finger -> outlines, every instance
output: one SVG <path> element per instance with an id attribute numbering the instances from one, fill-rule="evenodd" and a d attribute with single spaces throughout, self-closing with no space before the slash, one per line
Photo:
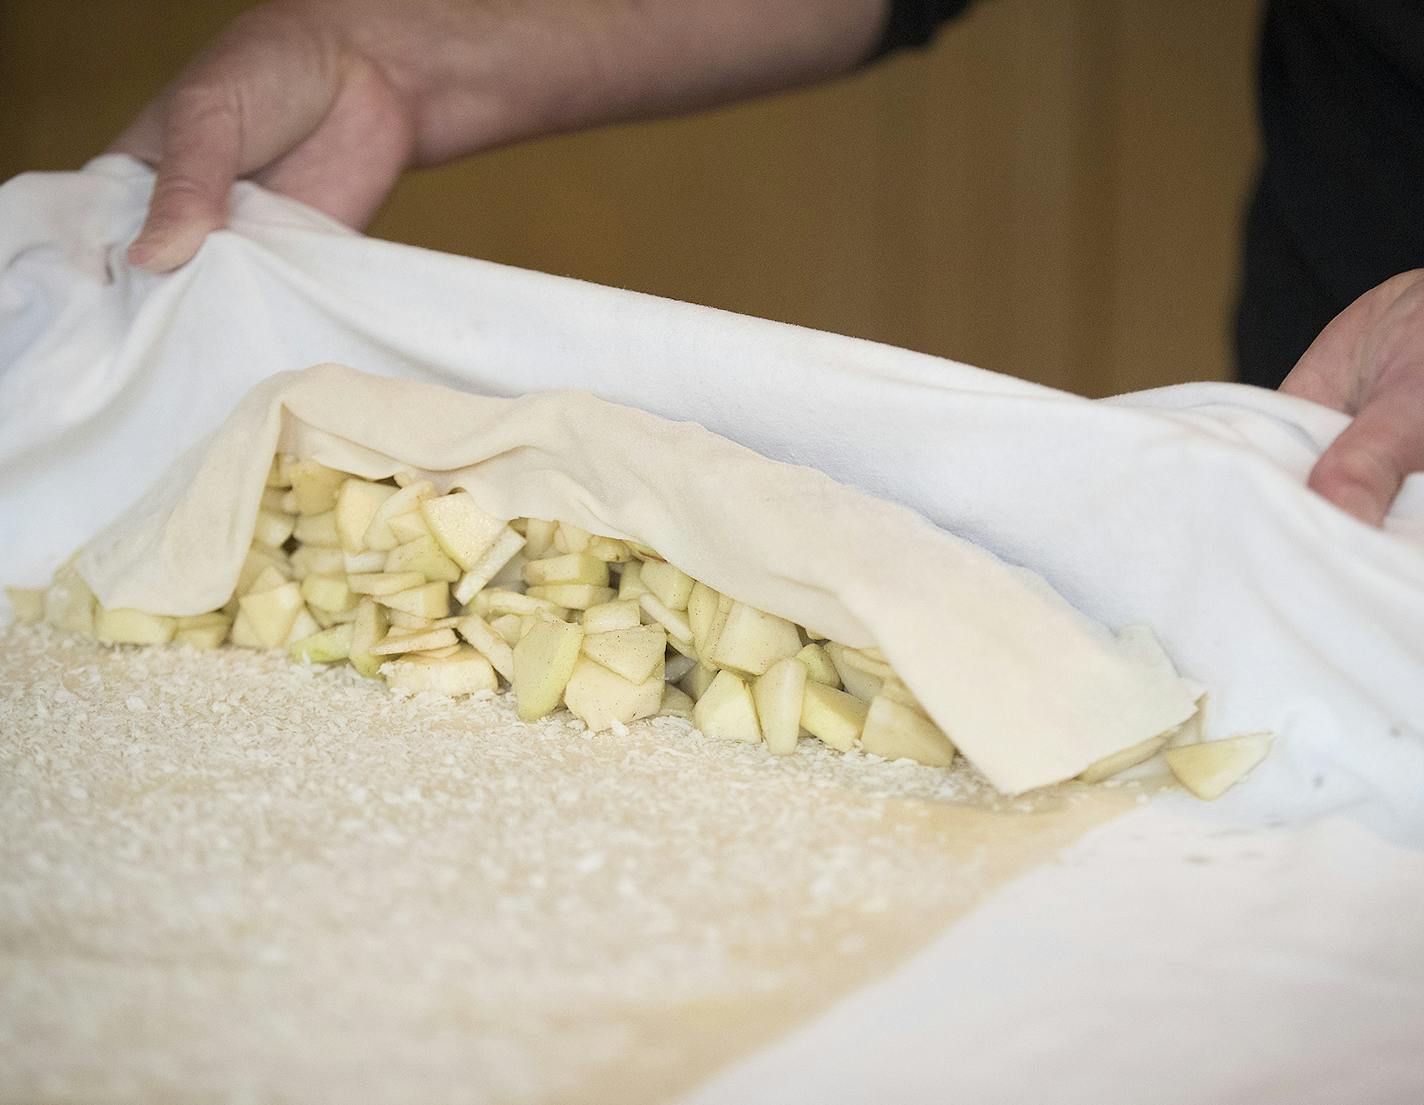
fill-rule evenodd
<path id="1" fill-rule="evenodd" d="M 1310 475 L 1309 486 L 1337 506 L 1368 524 L 1380 526 L 1405 479 L 1411 473 L 1424 471 L 1424 383 L 1417 377 L 1377 396 L 1366 405 L 1319 459 Z"/>
<path id="2" fill-rule="evenodd" d="M 192 258 L 209 232 L 226 225 L 228 193 L 238 173 L 241 150 L 241 119 L 235 100 L 219 85 L 179 84 L 168 99 L 162 150 L 147 218 L 128 254 L 130 262 L 155 272 L 168 272 Z"/>

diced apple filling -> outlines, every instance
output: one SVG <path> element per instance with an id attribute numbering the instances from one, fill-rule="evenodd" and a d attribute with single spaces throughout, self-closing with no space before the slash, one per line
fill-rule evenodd
<path id="1" fill-rule="evenodd" d="M 249 552 L 223 611 L 178 618 L 100 606 L 72 565 L 63 567 L 48 590 L 8 592 L 20 621 L 45 621 L 110 642 L 283 648 L 300 663 L 349 663 L 358 672 L 400 690 L 458 696 L 511 688 L 520 718 L 534 721 L 564 707 L 594 729 L 612 728 L 655 715 L 687 718 L 711 738 L 764 743 L 774 756 L 792 753 L 806 734 L 833 748 L 947 766 L 956 751 L 876 648 L 854 649 L 719 592 L 635 541 L 595 534 L 564 521 L 493 517 L 465 489 L 440 494 L 433 483 L 407 471 L 390 480 L 367 480 L 310 461 L 283 456 L 270 469 Z M 1264 742 L 1246 739 L 1170 750 L 1171 766 L 1194 793 L 1213 798 L 1264 755 Z M 1084 778 L 1100 778 L 1157 750 L 1158 741 L 1127 750 L 1090 768 Z"/>

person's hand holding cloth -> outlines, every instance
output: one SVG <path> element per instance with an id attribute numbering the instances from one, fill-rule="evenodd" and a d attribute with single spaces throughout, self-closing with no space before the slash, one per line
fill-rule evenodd
<path id="1" fill-rule="evenodd" d="M 129 252 L 131 262 L 160 273 L 180 266 L 194 255 L 208 232 L 226 225 L 228 188 L 245 177 L 359 228 L 373 217 L 403 172 L 520 139 L 614 121 L 677 113 L 829 77 L 852 69 L 873 51 L 889 11 L 888 0 L 804 0 L 795 4 L 766 4 L 759 0 L 670 0 L 572 5 L 557 0 L 275 0 L 236 19 L 117 140 L 114 147 L 158 167 L 148 219 Z M 1424 270 L 1398 275 L 1365 294 L 1330 323 L 1285 380 L 1282 390 L 1350 414 L 1354 420 L 1316 463 L 1309 485 L 1350 514 L 1378 526 L 1408 474 L 1424 470 L 1424 275 Z"/>

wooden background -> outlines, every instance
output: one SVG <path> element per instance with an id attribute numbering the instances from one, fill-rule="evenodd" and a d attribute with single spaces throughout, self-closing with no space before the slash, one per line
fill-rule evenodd
<path id="1" fill-rule="evenodd" d="M 1171 5 L 1119 0 L 984 0 L 925 53 L 900 57 L 834 85 L 682 120 L 609 129 L 506 149 L 407 178 L 371 230 L 377 235 L 904 345 L 1094 395 L 1230 374 L 1229 324 L 1237 276 L 1241 211 L 1257 154 L 1252 75 L 1259 0 L 1185 0 Z M 231 0 L 0 0 L 0 177 L 26 169 L 74 168 L 94 153 L 242 3 Z"/>

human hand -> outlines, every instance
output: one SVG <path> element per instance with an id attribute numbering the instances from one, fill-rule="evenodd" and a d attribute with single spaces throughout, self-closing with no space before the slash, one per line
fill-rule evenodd
<path id="1" fill-rule="evenodd" d="M 378 21 L 368 3 L 327 5 L 300 0 L 278 0 L 240 15 L 135 121 L 112 147 L 157 166 L 155 188 L 146 222 L 128 254 L 132 263 L 163 273 L 190 260 L 209 231 L 226 225 L 228 190 L 235 179 L 248 175 L 272 189 L 305 202 L 350 225 L 361 227 L 373 216 L 414 154 L 417 138 L 411 80 L 399 64 L 401 57 L 381 57 L 364 44 L 380 38 L 360 23 Z"/>
<path id="2" fill-rule="evenodd" d="M 1342 509 L 1371 525 L 1380 526 L 1407 475 L 1424 470 L 1424 270 L 1415 270 L 1396 276 L 1363 295 L 1342 312 L 1322 331 L 1282 384 L 1281 391 L 1308 399 L 1354 416 L 1349 425 L 1319 459 L 1309 477 L 1309 486 Z"/>
<path id="3" fill-rule="evenodd" d="M 884 21 L 887 0 L 806 0 L 786 6 L 761 0 L 644 0 L 638 3 L 569 4 L 567 0 L 272 0 L 237 17 L 112 146 L 158 167 L 147 222 L 130 249 L 130 262 L 162 273 L 193 257 L 208 232 L 226 225 L 227 195 L 234 180 L 245 176 L 359 228 L 372 218 L 406 167 L 433 164 L 508 141 L 601 123 L 676 113 L 816 80 L 849 69 L 866 55 Z"/>

